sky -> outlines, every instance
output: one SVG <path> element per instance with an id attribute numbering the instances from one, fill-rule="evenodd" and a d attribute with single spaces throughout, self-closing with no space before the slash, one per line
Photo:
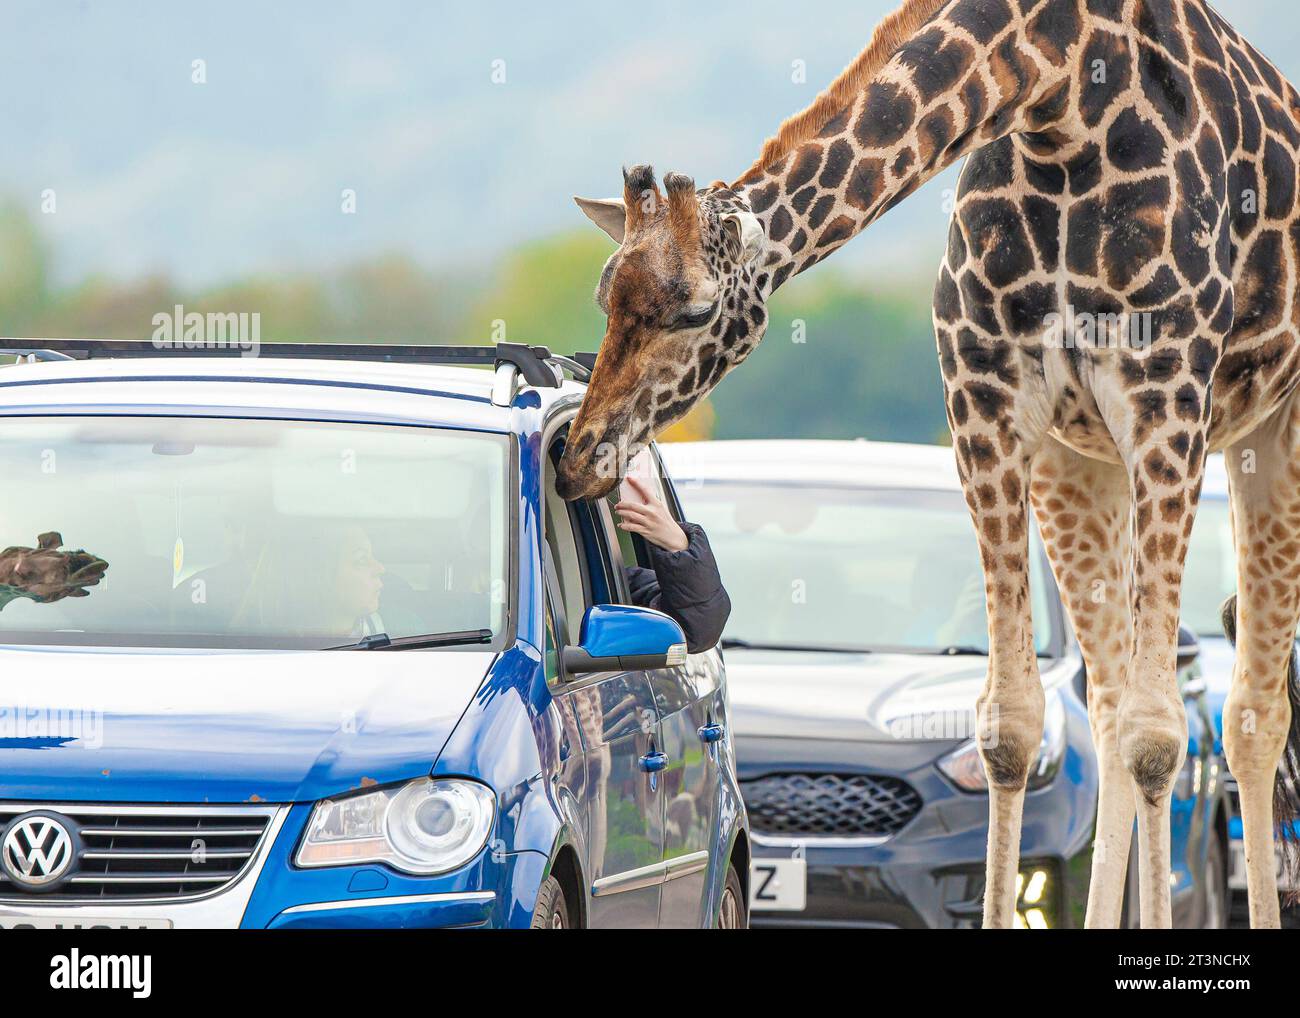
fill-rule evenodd
<path id="1" fill-rule="evenodd" d="M 401 252 L 432 268 L 488 265 L 523 242 L 583 224 L 570 196 L 617 194 L 622 164 L 644 162 L 693 175 L 701 183 L 738 176 L 783 118 L 803 107 L 855 56 L 896 0 L 759 0 L 653 4 L 473 2 L 190 3 L 2 0 L 6 15 L 0 41 L 0 197 L 29 212 L 55 252 L 54 271 L 63 283 L 95 275 L 127 279 L 160 272 L 186 285 L 209 285 L 260 274 L 314 269 Z M 937 264 L 945 237 L 944 190 L 954 188 L 955 168 L 931 182 L 837 260 L 868 276 L 887 276 Z M 1292 0 L 1219 0 L 1218 9 L 1300 81 L 1300 17 Z"/>

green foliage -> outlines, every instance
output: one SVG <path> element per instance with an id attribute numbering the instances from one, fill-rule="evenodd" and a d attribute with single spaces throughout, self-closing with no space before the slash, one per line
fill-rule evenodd
<path id="1" fill-rule="evenodd" d="M 592 296 L 602 268 L 614 249 L 611 240 L 593 229 L 530 242 L 507 258 L 499 274 L 499 280 L 477 305 L 467 328 L 468 341 L 494 342 L 499 340 L 545 345 L 558 354 L 597 350 L 604 334 L 605 319 Z M 495 323 L 504 323 L 504 335 L 500 335 Z"/>
<path id="2" fill-rule="evenodd" d="M 31 222 L 15 205 L 0 206 L 0 316 L 0 324 L 15 331 L 37 319 L 50 300 L 47 287 L 48 260 L 46 246 L 38 236 Z"/>
<path id="3" fill-rule="evenodd" d="M 929 283 L 923 280 L 890 294 L 856 285 L 824 266 L 787 284 L 772 297 L 768 334 L 745 363 L 726 377 L 712 396 L 718 422 L 715 438 L 866 438 L 922 442 L 946 440 L 947 430 L 930 313 Z"/>

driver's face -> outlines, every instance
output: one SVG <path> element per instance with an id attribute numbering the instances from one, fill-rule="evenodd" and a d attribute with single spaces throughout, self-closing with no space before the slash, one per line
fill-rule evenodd
<path id="1" fill-rule="evenodd" d="M 349 616 L 360 619 L 378 611 L 383 582 L 381 578 L 386 568 L 375 559 L 371 542 L 363 532 L 357 531 L 348 533 L 342 544 L 336 588 L 343 608 Z"/>

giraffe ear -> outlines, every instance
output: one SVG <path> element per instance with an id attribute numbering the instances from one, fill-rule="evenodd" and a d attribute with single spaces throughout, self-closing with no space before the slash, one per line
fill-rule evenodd
<path id="1" fill-rule="evenodd" d="M 742 264 L 746 264 L 754 259 L 761 251 L 766 240 L 766 236 L 761 224 L 755 215 L 746 211 L 732 211 L 723 216 L 721 222 L 739 251 Z"/>
<path id="2" fill-rule="evenodd" d="M 619 199 L 593 199 L 574 196 L 574 201 L 587 217 L 613 239 L 618 244 L 622 244 L 625 232 L 626 211 L 623 202 Z"/>

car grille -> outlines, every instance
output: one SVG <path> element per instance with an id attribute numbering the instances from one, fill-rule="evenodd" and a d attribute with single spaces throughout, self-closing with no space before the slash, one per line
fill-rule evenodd
<path id="1" fill-rule="evenodd" d="M 821 774 L 778 774 L 741 782 L 742 792 L 753 829 L 760 834 L 823 837 L 886 837 L 896 834 L 919 812 L 922 802 L 920 795 L 904 781 L 886 776 Z"/>
<path id="2" fill-rule="evenodd" d="M 0 901 L 117 901 L 175 899 L 214 893 L 234 881 L 256 854 L 277 808 L 270 806 L 249 807 L 161 806 L 0 803 L 0 830 L 16 816 L 34 810 L 57 815 L 68 820 L 79 836 L 82 847 L 69 877 L 55 889 L 34 893 L 16 884 L 0 868 Z"/>

